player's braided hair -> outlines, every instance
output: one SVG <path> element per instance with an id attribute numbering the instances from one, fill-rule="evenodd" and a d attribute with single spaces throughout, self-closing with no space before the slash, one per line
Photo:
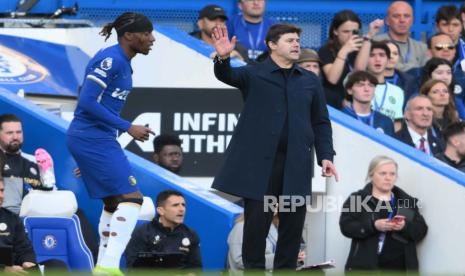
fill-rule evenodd
<path id="1" fill-rule="evenodd" d="M 125 12 L 118 17 L 112 22 L 111 23 L 107 23 L 102 29 L 100 33 L 100 35 L 105 36 L 105 41 L 111 36 L 112 30 L 114 27 L 116 31 L 134 22 L 137 14 L 133 12 Z"/>

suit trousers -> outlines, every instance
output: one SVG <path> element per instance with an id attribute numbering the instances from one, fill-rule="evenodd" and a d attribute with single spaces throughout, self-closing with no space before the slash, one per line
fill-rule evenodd
<path id="1" fill-rule="evenodd" d="M 244 231 L 242 247 L 242 256 L 245 269 L 265 269 L 265 258 L 266 238 L 268 234 L 273 217 L 273 212 L 268 208 L 264 209 L 264 201 L 260 201 L 244 198 Z M 301 239 L 306 212 L 306 205 L 293 209 L 285 211 L 280 211 L 278 206 L 279 225 L 278 226 L 278 238 L 274 260 L 274 269 L 295 269 L 297 265 L 297 259 L 300 248 Z M 286 151 L 278 150 L 275 158 L 269 183 L 267 195 L 279 196 L 282 195 L 284 170 L 286 157 Z M 285 207 L 289 207 L 289 203 Z"/>

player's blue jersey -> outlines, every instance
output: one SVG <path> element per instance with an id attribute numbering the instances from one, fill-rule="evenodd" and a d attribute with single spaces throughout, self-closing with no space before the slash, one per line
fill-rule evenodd
<path id="1" fill-rule="evenodd" d="M 115 138 L 117 134 L 117 130 L 123 131 L 127 131 L 131 125 L 129 122 L 123 119 L 119 115 L 132 88 L 132 71 L 130 60 L 119 45 L 117 44 L 100 51 L 91 59 L 86 69 L 84 81 L 79 97 L 73 120 L 68 130 L 68 135 L 95 138 L 107 138 L 111 137 Z"/>

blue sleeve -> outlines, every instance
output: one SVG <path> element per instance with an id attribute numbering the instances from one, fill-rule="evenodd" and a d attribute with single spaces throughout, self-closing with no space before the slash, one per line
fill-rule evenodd
<path id="1" fill-rule="evenodd" d="M 465 120 L 465 106 L 462 98 L 458 96 L 455 96 L 455 101 L 456 109 L 460 118 L 460 119 Z"/>
<path id="2" fill-rule="evenodd" d="M 131 123 L 112 113 L 99 102 L 104 90 L 111 81 L 117 74 L 118 71 L 117 64 L 110 65 L 103 63 L 107 59 L 107 63 L 109 58 L 102 60 L 100 67 L 97 67 L 87 75 L 82 87 L 78 102 L 79 108 L 92 115 L 98 120 L 119 130 L 126 131 L 131 127 Z M 109 70 L 104 71 L 108 66 L 110 66 Z"/>

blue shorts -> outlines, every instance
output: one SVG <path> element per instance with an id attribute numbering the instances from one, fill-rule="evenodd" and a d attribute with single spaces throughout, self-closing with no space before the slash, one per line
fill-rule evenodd
<path id="1" fill-rule="evenodd" d="M 106 139 L 97 139 L 72 136 L 67 135 L 67 145 L 70 152 L 74 158 L 79 168 L 84 182 L 91 198 L 96 198 L 100 199 L 112 196 L 120 195 L 138 191 L 136 180 L 132 173 L 130 165 L 127 158 L 118 142 L 114 138 Z"/>

